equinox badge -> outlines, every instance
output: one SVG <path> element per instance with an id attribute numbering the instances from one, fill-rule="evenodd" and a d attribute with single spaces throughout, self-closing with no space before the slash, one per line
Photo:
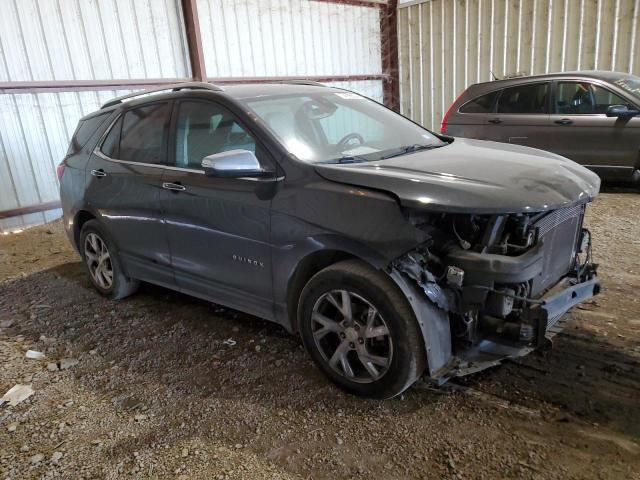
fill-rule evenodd
<path id="1" fill-rule="evenodd" d="M 264 263 L 261 261 L 253 259 L 243 256 L 235 254 L 233 254 L 232 257 L 234 261 L 236 261 L 248 264 L 254 266 L 262 268 L 264 268 Z"/>

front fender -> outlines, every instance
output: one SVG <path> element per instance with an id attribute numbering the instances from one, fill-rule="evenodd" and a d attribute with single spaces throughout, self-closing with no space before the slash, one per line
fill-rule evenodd
<path id="1" fill-rule="evenodd" d="M 397 270 L 393 269 L 390 274 L 391 279 L 397 284 L 409 302 L 421 330 L 424 342 L 427 358 L 427 368 L 429 376 L 434 380 L 443 377 L 450 369 L 453 359 L 450 324 L 447 312 L 439 308 L 429 300 L 416 283 Z"/>

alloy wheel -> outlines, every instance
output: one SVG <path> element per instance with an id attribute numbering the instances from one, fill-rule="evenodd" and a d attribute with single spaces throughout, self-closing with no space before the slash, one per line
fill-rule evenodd
<path id="1" fill-rule="evenodd" d="M 92 232 L 85 237 L 84 252 L 85 260 L 87 264 L 90 274 L 97 285 L 106 290 L 110 289 L 113 283 L 113 267 L 108 249 L 105 243 L 100 236 Z"/>
<path id="2" fill-rule="evenodd" d="M 322 295 L 315 303 L 312 313 L 312 333 L 316 346 L 324 359 L 332 370 L 352 381 L 359 383 L 371 383 L 382 378 L 390 367 L 393 355 L 393 344 L 389 329 L 383 318 L 378 311 L 370 302 L 359 295 L 346 290 L 333 290 Z"/>

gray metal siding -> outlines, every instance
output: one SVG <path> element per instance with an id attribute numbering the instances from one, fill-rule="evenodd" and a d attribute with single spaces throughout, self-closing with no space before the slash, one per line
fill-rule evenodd
<path id="1" fill-rule="evenodd" d="M 58 200 L 59 196 L 55 167 L 63 158 L 69 145 L 69 141 L 81 117 L 99 108 L 102 103 L 115 96 L 129 93 L 129 91 L 104 91 L 100 92 L 72 92 L 25 94 L 0 94 L 0 211 Z M 0 230 L 20 227 L 31 224 L 40 223 L 52 215 L 47 213 L 36 213 L 9 219 L 0 219 Z"/>
<path id="2" fill-rule="evenodd" d="M 174 78 L 191 76 L 179 0 L 3 0 L 0 18 L 0 81 L 94 80 L 146 78 Z"/>
<path id="3" fill-rule="evenodd" d="M 380 8 L 304 0 L 197 0 L 206 67 L 209 77 L 337 75 L 381 74 Z"/>
<path id="4" fill-rule="evenodd" d="M 492 79 L 492 72 L 499 77 L 523 71 L 529 74 L 534 74 L 581 69 L 598 69 L 640 73 L 640 41 L 638 27 L 640 12 L 640 0 L 426 0 L 409 2 L 401 6 L 398 14 L 401 109 L 404 114 L 433 130 L 439 130 L 443 115 L 459 93 L 471 84 Z"/>

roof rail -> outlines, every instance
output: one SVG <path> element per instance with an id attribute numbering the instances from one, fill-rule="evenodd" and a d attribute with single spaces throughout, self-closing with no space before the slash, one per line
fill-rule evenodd
<path id="1" fill-rule="evenodd" d="M 310 80 L 302 79 L 286 79 L 288 80 L 283 80 L 276 82 L 279 83 L 286 84 L 305 85 L 316 86 L 325 87 L 327 86 L 319 82 Z"/>
<path id="2" fill-rule="evenodd" d="M 202 82 L 186 82 L 150 89 L 144 90 L 117 97 L 107 102 L 100 107 L 102 109 L 116 105 L 123 102 L 125 100 L 139 96 L 158 92 L 167 91 L 194 90 L 200 90 L 223 91 L 221 87 L 210 83 Z"/>

